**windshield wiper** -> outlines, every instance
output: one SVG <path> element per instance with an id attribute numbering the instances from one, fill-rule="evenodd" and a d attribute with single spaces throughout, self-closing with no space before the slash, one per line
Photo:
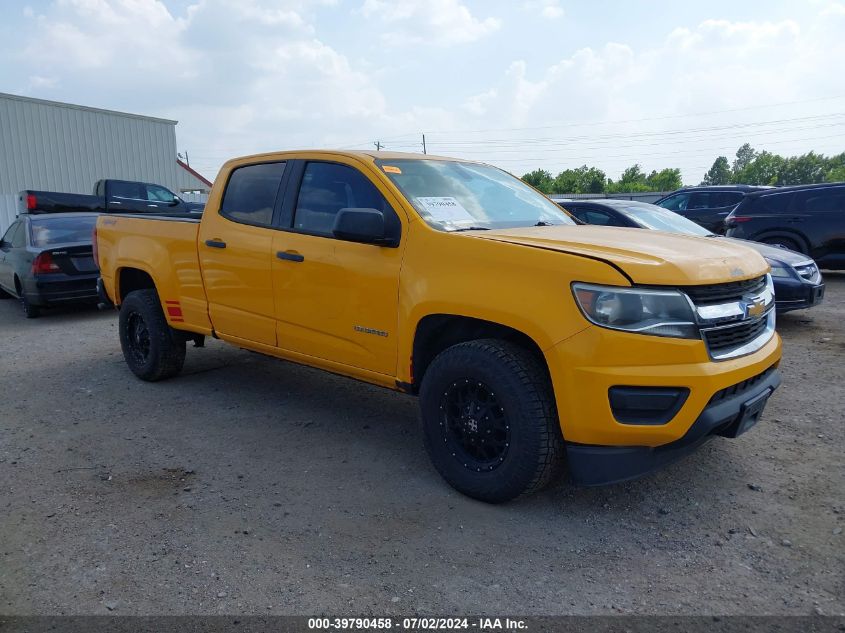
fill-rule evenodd
<path id="1" fill-rule="evenodd" d="M 533 226 L 555 226 L 555 224 L 553 223 L 548 222 L 540 220 Z"/>
<path id="2" fill-rule="evenodd" d="M 490 230 L 490 228 L 488 227 L 484 227 L 473 226 L 469 227 L 464 227 L 456 229 L 448 232 L 459 232 L 475 230 Z"/>

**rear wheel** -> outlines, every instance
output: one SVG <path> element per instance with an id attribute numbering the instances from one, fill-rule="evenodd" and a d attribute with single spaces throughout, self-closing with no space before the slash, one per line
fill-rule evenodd
<path id="1" fill-rule="evenodd" d="M 19 299 L 24 315 L 27 319 L 31 319 L 36 318 L 40 315 L 40 308 L 31 304 L 23 293 L 22 291 Z"/>
<path id="2" fill-rule="evenodd" d="M 126 363 L 135 375 L 146 381 L 156 381 L 172 377 L 178 374 L 183 367 L 186 351 L 185 340 L 179 337 L 169 326 L 162 311 L 157 292 L 152 289 L 132 291 L 122 303 L 119 318 L 119 329 L 121 345 Z"/>
<path id="3" fill-rule="evenodd" d="M 763 243 L 783 248 L 797 252 L 803 253 L 804 249 L 794 240 L 789 238 L 773 237 L 769 237 L 759 240 Z"/>
<path id="4" fill-rule="evenodd" d="M 40 310 L 38 306 L 32 305 L 26 297 L 19 279 L 15 276 L 15 286 L 19 299 L 19 303 L 23 311 L 25 318 L 30 319 L 37 318 L 40 314 Z"/>
<path id="5" fill-rule="evenodd" d="M 449 348 L 437 356 L 425 373 L 420 392 L 425 444 L 434 466 L 449 484 L 466 495 L 486 502 L 499 503 L 539 490 L 551 480 L 558 470 L 563 454 L 562 438 L 551 387 L 546 372 L 536 357 L 524 349 L 505 341 L 487 339 L 462 343 Z"/>

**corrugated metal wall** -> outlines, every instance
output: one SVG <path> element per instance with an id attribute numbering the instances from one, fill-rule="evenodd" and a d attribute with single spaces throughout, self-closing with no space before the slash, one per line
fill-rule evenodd
<path id="1" fill-rule="evenodd" d="M 0 93 L 0 232 L 15 218 L 18 192 L 24 189 L 37 189 L 78 193 L 90 193 L 96 180 L 103 178 L 115 178 L 158 183 L 178 192 L 176 154 L 175 121 L 133 115 L 21 97 Z"/>

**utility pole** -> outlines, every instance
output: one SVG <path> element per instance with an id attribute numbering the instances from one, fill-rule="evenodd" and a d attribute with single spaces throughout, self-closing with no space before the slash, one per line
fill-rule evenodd
<path id="1" fill-rule="evenodd" d="M 381 148 L 381 142 L 379 141 L 375 141 L 374 144 L 378 152 Z"/>
<path id="2" fill-rule="evenodd" d="M 426 149 L 426 142 L 425 135 L 423 132 L 422 137 L 422 144 L 423 152 L 424 156 L 427 152 Z"/>

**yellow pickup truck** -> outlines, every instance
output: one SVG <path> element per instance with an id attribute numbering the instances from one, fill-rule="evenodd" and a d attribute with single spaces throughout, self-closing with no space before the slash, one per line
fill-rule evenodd
<path id="1" fill-rule="evenodd" d="M 228 161 L 218 175 L 201 220 L 185 216 L 101 215 L 95 228 L 101 297 L 119 307 L 119 339 L 129 368 L 142 380 L 154 381 L 175 376 L 182 369 L 188 340 L 200 347 L 209 335 L 237 346 L 419 396 L 425 446 L 437 470 L 456 490 L 487 502 L 502 502 L 543 487 L 565 462 L 575 482 L 592 486 L 632 479 L 669 463 L 714 436 L 736 437 L 758 421 L 768 398 L 779 384 L 780 339 L 775 332 L 774 296 L 767 265 L 757 252 L 727 241 L 633 229 L 580 226 L 545 196 L 508 174 L 485 164 L 448 158 L 381 152 L 295 151 L 249 156 Z"/>

